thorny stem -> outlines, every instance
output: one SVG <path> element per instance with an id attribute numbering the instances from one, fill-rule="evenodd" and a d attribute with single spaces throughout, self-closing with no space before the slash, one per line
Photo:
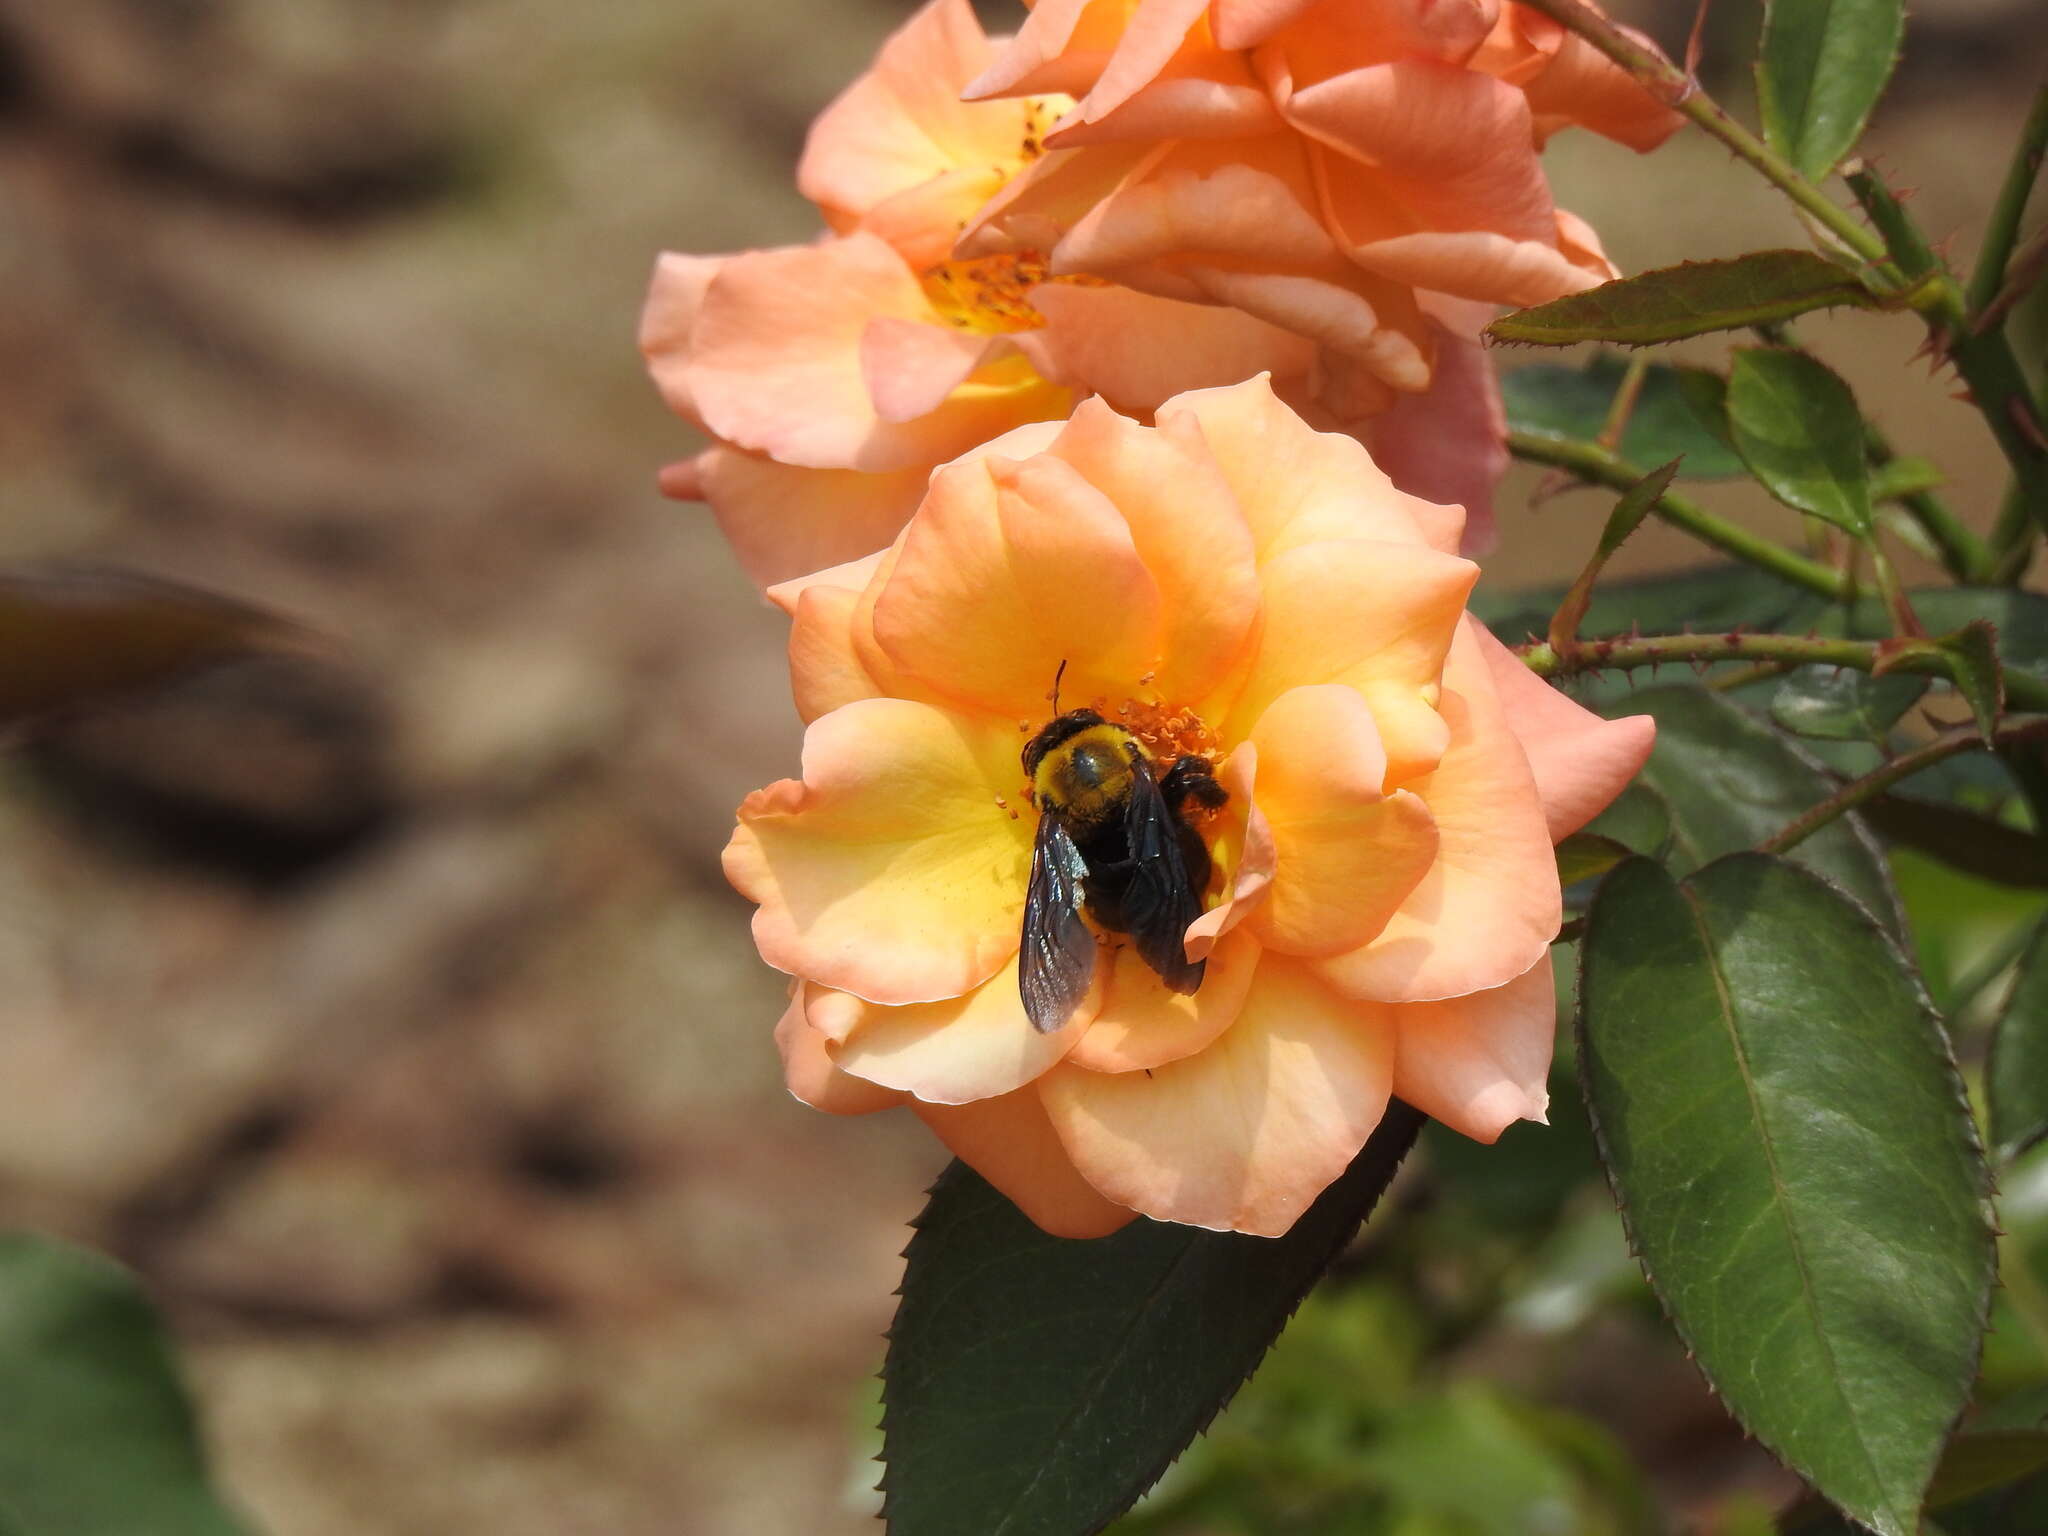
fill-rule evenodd
<path id="1" fill-rule="evenodd" d="M 2036 94 L 1988 222 L 1980 254 L 1967 291 L 1966 307 L 1973 320 L 1979 319 L 2001 289 L 2030 194 L 2048 148 L 2048 84 L 2043 84 Z"/>
<path id="2" fill-rule="evenodd" d="M 1630 357 L 1623 377 L 1610 404 L 1602 429 L 1595 439 L 1597 445 L 1617 454 L 1648 374 L 1649 353 L 1638 351 Z"/>
<path id="3" fill-rule="evenodd" d="M 1932 252 L 1916 225 L 1881 179 L 1861 167 L 1846 174 L 1846 180 L 1886 242 L 1893 259 L 1909 280 L 1919 280 L 1912 303 L 1927 324 L 1935 351 L 1951 359 L 2014 471 L 2024 502 L 2044 532 L 2048 532 L 2048 435 L 2044 435 L 2034 395 L 2003 332 L 1995 328 L 1978 334 L 1972 327 L 1961 290 Z"/>
<path id="4" fill-rule="evenodd" d="M 1731 117 L 1690 76 L 1659 53 L 1638 42 L 1580 0 L 1524 0 L 1531 8 L 1547 15 L 1584 38 L 1650 88 L 1653 95 L 1715 137 L 1777 187 L 1852 252 L 1870 264 L 1885 261 L 1887 253 L 1883 244 L 1754 134 Z"/>
<path id="5" fill-rule="evenodd" d="M 1793 665 L 1825 665 L 1871 673 L 1888 661 L 1891 671 L 1947 678 L 1940 655 L 1898 655 L 1894 643 L 1826 637 L 1734 632 L 1579 640 L 1562 652 L 1547 642 L 1534 642 L 1514 649 L 1517 657 L 1539 677 L 1557 678 L 1612 669 L 1623 670 L 1669 663 L 1781 662 Z M 2009 668 L 2003 673 L 2009 703 L 2028 710 L 2048 711 L 2048 680 Z"/>
<path id="6" fill-rule="evenodd" d="M 1683 495 L 1667 490 L 1652 507 L 1659 518 L 1726 552 L 1818 594 L 1839 601 L 1851 595 L 1848 580 L 1832 567 L 1787 549 L 1723 519 Z M 1507 445 L 1515 457 L 1568 470 L 1583 481 L 1625 491 L 1644 478 L 1646 471 L 1597 444 L 1522 432 L 1509 432 Z"/>
<path id="7" fill-rule="evenodd" d="M 2048 267 L 2048 225 L 2033 235 L 2009 264 L 2006 283 L 1984 307 L 1972 311 L 1972 331 L 1980 334 L 2001 325 L 2010 313 L 2041 280 Z"/>
<path id="8" fill-rule="evenodd" d="M 1760 852 L 1783 853 L 1855 807 L 1884 792 L 1891 785 L 1934 764 L 1967 751 L 1984 749 L 1984 739 L 1975 725 L 1956 727 L 1922 746 L 1890 759 L 1878 768 L 1849 782 L 1758 845 Z M 2002 743 L 2048 735 L 2048 720 L 2012 721 L 1996 729 L 1995 736 Z"/>

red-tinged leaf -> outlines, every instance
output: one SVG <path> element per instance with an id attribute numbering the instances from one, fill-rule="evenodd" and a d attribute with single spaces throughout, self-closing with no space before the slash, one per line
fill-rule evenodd
<path id="1" fill-rule="evenodd" d="M 1500 317 L 1486 328 L 1496 342 L 1561 346 L 1593 341 L 1639 346 L 1780 321 L 1816 310 L 1846 306 L 1876 308 L 1882 305 L 1850 271 L 1808 251 L 1789 249 L 1756 252 L 1732 259 L 1687 263 L 1619 279 L 1593 289 Z"/>

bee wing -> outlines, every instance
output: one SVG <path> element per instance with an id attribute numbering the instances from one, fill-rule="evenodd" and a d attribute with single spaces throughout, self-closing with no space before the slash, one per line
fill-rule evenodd
<path id="1" fill-rule="evenodd" d="M 1040 814 L 1023 918 L 1019 973 L 1020 992 L 1027 1016 L 1038 1031 L 1048 1034 L 1064 1026 L 1089 989 L 1098 949 L 1092 932 L 1082 918 L 1082 881 L 1088 872 L 1086 864 L 1067 827 L 1056 814 Z"/>
<path id="2" fill-rule="evenodd" d="M 1205 963 L 1187 960 L 1184 940 L 1187 927 L 1201 915 L 1201 899 L 1191 880 L 1181 842 L 1182 822 L 1167 803 L 1147 763 L 1138 760 L 1125 829 L 1131 870 L 1122 899 L 1122 917 L 1141 958 L 1177 993 L 1194 993 L 1201 983 Z"/>

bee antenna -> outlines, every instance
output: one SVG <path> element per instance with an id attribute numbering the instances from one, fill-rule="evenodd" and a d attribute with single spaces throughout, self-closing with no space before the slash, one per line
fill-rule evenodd
<path id="1" fill-rule="evenodd" d="M 1069 661 L 1064 657 L 1056 670 L 1055 681 L 1050 696 L 1053 715 L 1057 716 L 1059 712 L 1059 694 L 1062 678 Z"/>

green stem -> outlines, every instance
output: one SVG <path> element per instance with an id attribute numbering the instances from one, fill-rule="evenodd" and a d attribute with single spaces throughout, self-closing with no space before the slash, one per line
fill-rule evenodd
<path id="1" fill-rule="evenodd" d="M 1638 42 L 1580 0 L 1523 0 L 1532 9 L 1544 13 L 1587 40 L 1648 87 L 1652 94 L 1726 145 L 1738 158 L 1749 164 L 1857 256 L 1874 265 L 1887 259 L 1884 245 L 1759 138 L 1728 115 L 1690 76 L 1653 49 Z"/>
<path id="2" fill-rule="evenodd" d="M 2048 226 L 2043 226 L 2011 260 L 2007 269 L 2006 282 L 1986 305 L 1971 312 L 1973 332 L 1981 333 L 2002 326 L 2008 316 L 2042 280 L 2044 271 L 2048 271 Z"/>
<path id="3" fill-rule="evenodd" d="M 1966 307 L 1972 318 L 1980 315 L 2000 291 L 2029 197 L 2048 148 L 2048 84 L 2044 84 L 2037 92 L 1986 227 L 1984 241 L 1967 290 Z"/>
<path id="4" fill-rule="evenodd" d="M 1849 173 L 1845 178 L 1888 245 L 1889 254 L 1913 285 L 1911 303 L 1927 325 L 1936 349 L 1952 361 L 2013 469 L 2024 504 L 2043 532 L 2048 532 L 2048 441 L 2032 391 L 2003 331 L 1995 328 L 1981 333 L 1973 331 L 1962 291 L 1933 254 L 1919 230 L 1884 183 L 1866 168 Z"/>
<path id="5" fill-rule="evenodd" d="M 1652 505 L 1656 516 L 1713 546 L 1831 600 L 1844 600 L 1851 588 L 1841 573 L 1824 564 L 1793 552 L 1715 515 L 1683 495 L 1668 490 Z M 1567 470 L 1586 482 L 1625 491 L 1643 479 L 1647 472 L 1595 443 L 1513 431 L 1508 436 L 1509 450 L 1518 458 Z"/>
<path id="6" fill-rule="evenodd" d="M 1813 636 L 1744 633 L 1736 632 L 1581 640 L 1562 651 L 1543 641 L 1515 648 L 1516 655 L 1539 677 L 1557 678 L 1610 669 L 1624 670 L 1670 663 L 1781 662 L 1796 666 L 1825 665 L 1871 673 L 1883 665 L 1900 672 L 1947 679 L 1944 659 L 1938 654 L 1897 656 L 1894 643 Z M 2009 668 L 2004 673 L 2007 699 L 2013 706 L 2034 711 L 2048 711 L 2048 680 Z"/>
<path id="7" fill-rule="evenodd" d="M 1785 675 L 1796 669 L 1795 664 L 1781 661 L 1759 663 L 1715 676 L 1707 682 L 1709 689 L 1718 692 L 1727 692 Z"/>
<path id="8" fill-rule="evenodd" d="M 1992 582 L 2004 585 L 2018 585 L 2024 578 L 2033 554 L 2031 527 L 2026 504 L 2018 482 L 2009 483 L 1990 541 L 1993 559 L 1988 574 Z"/>
<path id="9" fill-rule="evenodd" d="M 1758 845 L 1760 852 L 1783 853 L 1844 814 L 1887 790 L 1891 785 L 1952 756 L 1984 748 L 1983 738 L 1974 725 L 1958 727 L 1915 749 L 1896 756 L 1873 771 L 1847 783 Z M 2002 741 L 2014 741 L 2048 734 L 2048 719 L 2013 722 L 1998 728 L 1995 734 Z"/>

